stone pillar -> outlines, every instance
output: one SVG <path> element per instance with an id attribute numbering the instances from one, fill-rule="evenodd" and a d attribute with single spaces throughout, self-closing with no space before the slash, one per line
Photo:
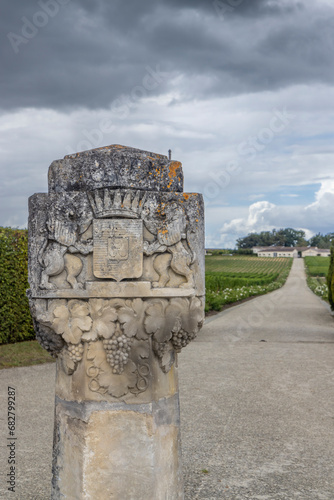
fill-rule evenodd
<path id="1" fill-rule="evenodd" d="M 202 196 L 194 193 L 183 193 L 183 176 L 181 164 L 165 156 L 115 145 L 67 156 L 51 164 L 49 171 L 49 194 L 34 194 L 29 201 L 29 298 L 37 339 L 57 360 L 52 499 L 83 500 L 178 500 L 183 498 L 180 444 L 177 353 L 194 338 L 202 325 L 204 316 L 204 229 Z"/>

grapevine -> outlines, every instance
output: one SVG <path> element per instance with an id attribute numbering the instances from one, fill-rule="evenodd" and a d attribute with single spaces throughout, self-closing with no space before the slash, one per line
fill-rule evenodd
<path id="1" fill-rule="evenodd" d="M 76 345 L 72 344 L 68 344 L 67 347 L 68 352 L 71 359 L 75 362 L 79 362 L 81 361 L 83 356 L 84 348 L 82 343 Z"/>
<path id="2" fill-rule="evenodd" d="M 124 370 L 124 368 L 127 363 L 129 359 L 129 354 L 131 347 L 132 340 L 127 337 L 122 333 L 121 329 L 118 324 L 115 334 L 109 339 L 103 339 L 103 345 L 106 352 L 107 360 L 111 367 L 114 374 L 121 374 Z"/>

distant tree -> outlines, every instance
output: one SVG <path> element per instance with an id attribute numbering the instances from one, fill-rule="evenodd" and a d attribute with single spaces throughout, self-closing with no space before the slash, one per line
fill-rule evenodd
<path id="1" fill-rule="evenodd" d="M 259 235 L 255 233 L 250 233 L 249 235 L 243 238 L 240 238 L 236 241 L 238 249 L 242 249 L 251 248 L 255 246 L 260 246 L 260 244 Z"/>
<path id="2" fill-rule="evenodd" d="M 297 246 L 307 246 L 307 242 L 305 239 L 305 232 L 301 230 L 297 230 L 290 228 L 283 228 L 278 230 L 274 229 L 271 231 L 263 231 L 259 233 L 249 233 L 246 237 L 237 239 L 237 248 L 242 249 L 251 248 L 255 246 L 284 246 L 288 247 Z"/>
<path id="3" fill-rule="evenodd" d="M 281 229 L 269 231 L 263 231 L 259 233 L 250 233 L 245 237 L 237 239 L 237 249 L 244 249 L 251 248 L 255 246 L 283 246 L 287 247 L 302 246 L 308 246 L 317 247 L 320 249 L 330 248 L 332 243 L 334 240 L 334 233 L 322 234 L 318 233 L 307 241 L 305 237 L 306 235 L 303 230 L 296 230 L 292 228 Z"/>
<path id="4" fill-rule="evenodd" d="M 241 249 L 233 250 L 231 252 L 232 254 L 237 255 L 246 255 L 250 256 L 251 255 L 257 257 L 257 254 L 254 254 L 253 250 L 250 248 L 239 248 Z"/>
<path id="5" fill-rule="evenodd" d="M 311 237 L 309 241 L 309 245 L 313 247 L 320 247 L 317 245 L 319 245 L 322 239 L 322 236 L 320 232 L 315 235 L 316 236 Z"/>
<path id="6" fill-rule="evenodd" d="M 305 241 L 306 243 L 305 236 L 305 232 L 301 230 L 296 230 L 292 228 L 287 228 L 285 229 L 280 229 L 278 233 L 281 235 L 281 241 L 283 241 L 282 246 L 288 247 L 301 246 L 302 246 Z"/>
<path id="7" fill-rule="evenodd" d="M 262 246 L 271 246 L 273 243 L 274 239 L 273 237 L 273 233 L 269 231 L 262 231 L 259 235 L 259 245 Z"/>
<path id="8" fill-rule="evenodd" d="M 273 229 L 272 231 L 272 235 L 273 245 L 278 246 L 285 246 L 286 236 L 284 228 L 277 231 L 278 230 Z"/>
<path id="9" fill-rule="evenodd" d="M 319 232 L 309 240 L 309 245 L 313 247 L 324 248 L 330 248 L 333 240 L 334 240 L 334 233 L 329 233 L 325 235 L 324 235 Z"/>
<path id="10" fill-rule="evenodd" d="M 307 247 L 309 246 L 309 242 L 304 238 L 300 238 L 296 246 L 301 247 Z"/>

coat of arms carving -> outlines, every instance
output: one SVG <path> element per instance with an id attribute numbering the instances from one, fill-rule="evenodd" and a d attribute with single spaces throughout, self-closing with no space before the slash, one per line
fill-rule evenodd
<path id="1" fill-rule="evenodd" d="M 93 271 L 95 277 L 104 279 L 109 278 L 119 281 L 126 279 L 140 278 L 143 271 L 143 225 L 142 220 L 134 219 L 105 219 L 103 220 L 94 220 L 93 227 L 93 236 L 94 240 L 93 255 Z"/>

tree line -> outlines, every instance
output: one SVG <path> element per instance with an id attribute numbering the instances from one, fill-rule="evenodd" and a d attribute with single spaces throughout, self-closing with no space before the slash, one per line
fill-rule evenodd
<path id="1" fill-rule="evenodd" d="M 302 230 L 296 230 L 292 228 L 273 229 L 272 231 L 263 231 L 259 233 L 250 233 L 245 237 L 237 239 L 237 249 L 250 249 L 255 246 L 282 246 L 286 247 L 305 246 L 309 246 L 321 248 L 330 248 L 333 240 L 334 240 L 334 233 L 323 234 L 319 233 L 307 240 L 305 232 Z"/>

